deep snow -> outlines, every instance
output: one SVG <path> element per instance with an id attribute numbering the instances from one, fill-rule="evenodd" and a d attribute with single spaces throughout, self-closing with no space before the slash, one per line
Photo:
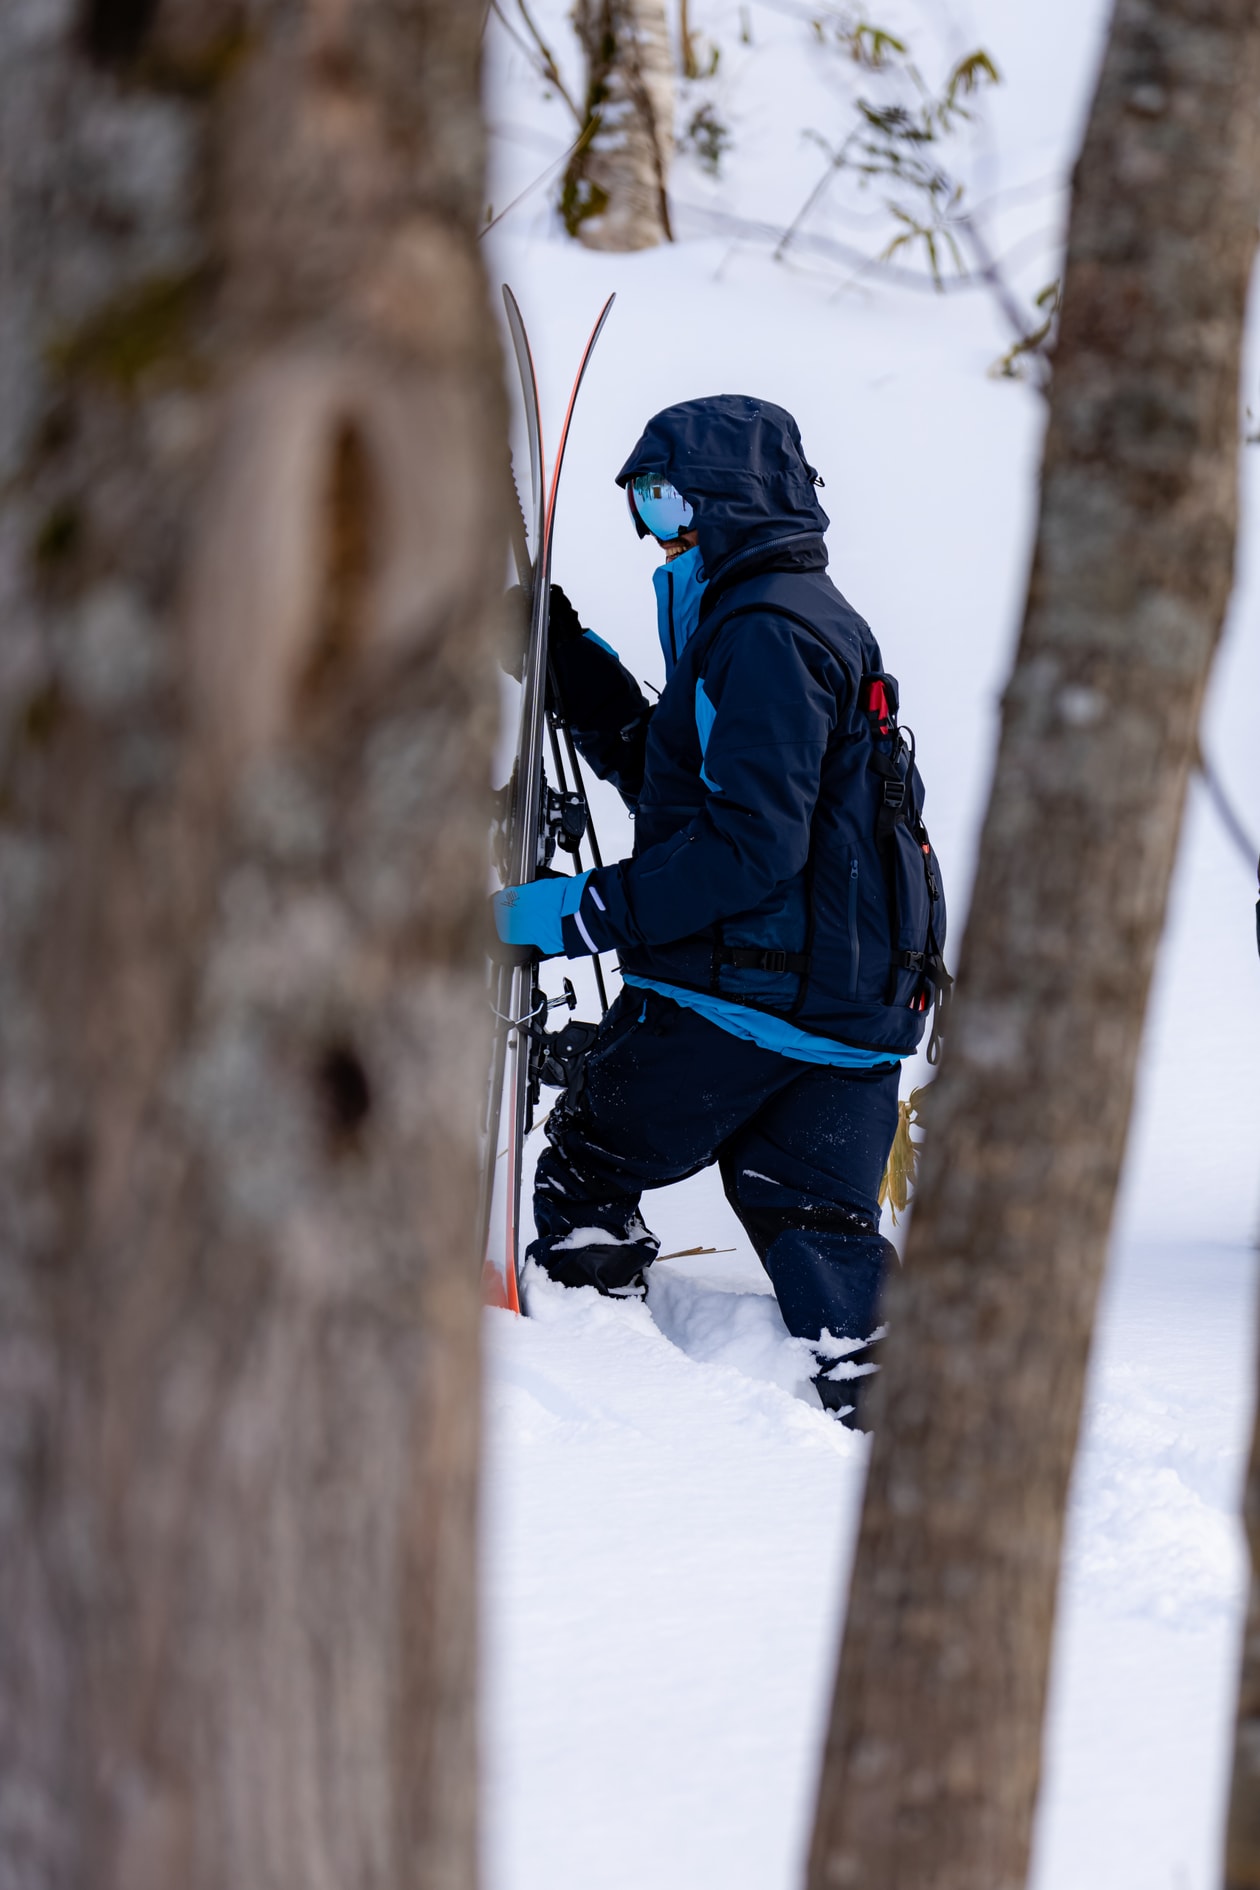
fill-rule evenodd
<path id="1" fill-rule="evenodd" d="M 534 1283 L 529 1320 L 487 1313 L 485 1842 L 490 1890 L 791 1890 L 799 1876 L 867 1447 L 807 1401 L 802 1360 L 714 1178 L 705 1175 L 644 1202 L 665 1253 L 702 1245 L 731 1251 L 658 1263 L 646 1309 Z M 740 46 L 738 6 L 693 4 L 697 26 L 723 43 L 717 102 L 737 141 L 718 184 L 687 159 L 675 177 L 681 241 L 638 257 L 591 256 L 562 237 L 539 187 L 487 241 L 492 273 L 516 288 L 537 353 L 550 438 L 591 319 L 610 288 L 619 294 L 573 426 L 555 569 L 591 625 L 659 686 L 647 548 L 635 541 L 611 477 L 650 411 L 702 392 L 752 391 L 789 406 L 826 478 L 833 577 L 876 628 L 918 738 L 933 836 L 950 881 L 956 947 L 1034 523 L 1042 411 L 1033 392 L 985 373 L 1010 338 L 984 294 L 937 297 L 863 281 L 819 250 L 776 265 L 765 245 L 714 232 L 719 216 L 786 223 L 819 171 L 799 131 L 834 114 L 840 80 L 813 44 L 804 12 L 781 1 L 747 6 L 753 44 Z M 1248 874 L 1197 787 L 1192 793 L 1149 1027 L 1070 1516 L 1033 1890 L 1205 1890 L 1215 1882 L 1244 1561 L 1235 1508 L 1251 1400 L 1253 1244 L 1260 1212 L 1260 990 Z M 1053 277 L 1069 174 L 1106 16 L 1100 0 L 1066 0 L 1053 11 L 979 0 L 936 27 L 940 47 L 988 46 L 1006 79 L 958 159 L 1025 294 Z M 1255 546 L 1260 524 L 1254 454 L 1246 454 L 1241 576 L 1209 699 L 1206 738 L 1234 799 L 1260 828 Z M 496 208 L 524 189 L 572 136 L 493 20 L 488 30 Z M 629 843 L 617 798 L 596 790 L 606 855 Z M 818 228 L 875 249 L 884 238 L 839 215 Z M 533 8 L 557 48 L 568 44 L 562 0 Z M 926 11 L 906 0 L 886 17 L 911 29 Z"/>

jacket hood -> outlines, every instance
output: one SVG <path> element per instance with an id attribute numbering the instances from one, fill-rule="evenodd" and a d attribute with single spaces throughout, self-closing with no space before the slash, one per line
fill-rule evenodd
<path id="1" fill-rule="evenodd" d="M 678 404 L 653 416 L 615 480 L 623 489 L 639 472 L 663 473 L 693 506 L 703 568 L 710 581 L 720 574 L 724 562 L 749 546 L 805 533 L 822 534 L 830 522 L 816 495 L 814 468 L 806 461 L 797 424 L 790 414 L 774 404 L 746 396 L 719 395 Z"/>

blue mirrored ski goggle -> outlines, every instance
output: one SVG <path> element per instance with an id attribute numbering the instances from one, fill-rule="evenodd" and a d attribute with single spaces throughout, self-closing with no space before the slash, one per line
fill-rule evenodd
<path id="1" fill-rule="evenodd" d="M 646 473 L 635 476 L 626 487 L 629 507 L 640 536 L 650 533 L 660 542 L 671 542 L 692 524 L 693 508 L 676 488 L 659 474 Z"/>

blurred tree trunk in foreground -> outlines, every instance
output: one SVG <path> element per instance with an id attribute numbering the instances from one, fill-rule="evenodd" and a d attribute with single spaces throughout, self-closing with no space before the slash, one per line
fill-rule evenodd
<path id="1" fill-rule="evenodd" d="M 484 788 L 494 705 L 493 624 L 502 575 L 500 364 L 473 235 L 482 203 L 478 9 L 453 0 L 88 0 L 83 8 L 10 0 L 0 11 L 0 161 L 5 187 L 0 352 L 0 1707 L 0 1890 L 470 1889 L 475 1880 L 474 1657 L 478 1258 L 471 1249 L 483 1019 Z"/>
<path id="2" fill-rule="evenodd" d="M 640 250 L 672 239 L 668 199 L 669 170 L 673 152 L 674 81 L 668 29 L 662 0 L 576 0 L 573 17 L 586 68 L 585 127 L 562 184 L 561 212 L 569 232 L 591 248 L 613 251 Z"/>
<path id="3" fill-rule="evenodd" d="M 1061 336 L 1056 350 L 1035 566 L 1003 727 L 946 1058 L 928 1107 L 929 1133 L 906 1268 L 889 1291 L 889 1357 L 874 1397 L 872 1458 L 808 1874 L 812 1890 L 1017 1890 L 1027 1869 L 1065 1504 L 1092 1324 L 1127 1127 L 1133 1078 L 1206 677 L 1230 589 L 1239 431 L 1239 354 L 1257 211 L 1260 14 L 1249 0 L 1119 0 L 1074 188 Z"/>

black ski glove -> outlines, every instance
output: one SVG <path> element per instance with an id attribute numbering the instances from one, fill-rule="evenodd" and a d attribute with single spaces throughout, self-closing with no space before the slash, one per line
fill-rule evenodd
<path id="1" fill-rule="evenodd" d="M 510 629 L 508 642 L 500 665 L 519 682 L 522 678 L 525 648 L 528 636 L 528 620 L 525 593 L 522 587 L 514 586 L 505 595 L 505 609 Z M 555 584 L 550 587 L 549 648 L 554 655 L 583 636 L 584 631 L 574 607 L 560 586 Z"/>
<path id="2" fill-rule="evenodd" d="M 550 588 L 549 640 L 552 650 L 557 652 L 581 637 L 585 633 L 574 607 L 561 587 L 553 583 Z"/>

